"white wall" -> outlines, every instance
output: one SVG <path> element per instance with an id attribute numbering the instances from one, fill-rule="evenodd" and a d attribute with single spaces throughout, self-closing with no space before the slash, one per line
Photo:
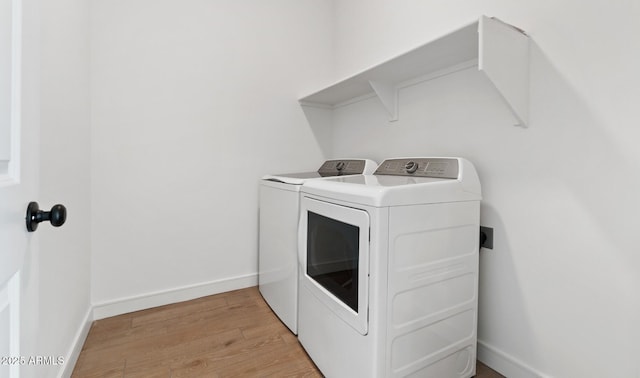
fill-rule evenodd
<path id="1" fill-rule="evenodd" d="M 28 90 L 39 96 L 30 99 L 34 104 L 35 114 L 28 114 L 27 118 L 39 121 L 40 131 L 39 141 L 27 152 L 39 156 L 39 197 L 34 198 L 46 212 L 56 203 L 64 204 L 68 211 L 67 221 L 61 228 L 53 228 L 47 223 L 42 223 L 30 238 L 33 247 L 27 258 L 22 276 L 24 287 L 21 310 L 22 336 L 21 355 L 27 358 L 32 356 L 63 357 L 64 365 L 25 365 L 21 367 L 21 377 L 56 377 L 65 370 L 70 374 L 73 364 L 74 346 L 82 343 L 90 313 L 90 227 L 89 104 L 89 6 L 85 0 L 57 0 L 53 1 L 25 1 L 25 40 L 29 42 L 28 54 L 25 58 L 24 80 L 38 89 Z"/>
<path id="2" fill-rule="evenodd" d="M 531 73 L 530 124 L 528 128 L 512 127 L 513 119 L 485 78 L 473 68 L 400 91 L 400 121 L 391 124 L 375 98 L 335 110 L 333 147 L 335 155 L 361 155 L 379 159 L 396 156 L 435 155 L 465 156 L 476 164 L 483 186 L 482 224 L 495 228 L 494 249 L 481 251 L 479 330 L 480 357 L 507 376 L 600 377 L 640 377 L 637 363 L 640 310 L 640 257 L 637 243 L 640 183 L 640 132 L 637 126 L 637 106 L 640 102 L 640 50 L 633 47 L 640 43 L 640 4 L 630 1 L 484 1 L 462 0 L 445 2 L 429 1 L 352 0 L 335 2 L 336 22 L 334 40 L 336 72 L 340 78 L 383 61 L 476 19 L 481 14 L 497 17 L 526 30 L 531 37 Z"/>
<path id="3" fill-rule="evenodd" d="M 100 312 L 99 317 L 145 305 L 138 298 L 160 293 L 157 303 L 184 298 L 163 292 L 202 287 L 188 295 L 211 294 L 219 289 L 256 284 L 257 260 L 257 182 L 263 174 L 317 169 L 324 156 L 295 99 L 329 77 L 331 49 L 331 2 L 319 0 L 234 1 L 230 0 L 95 0 L 91 2 L 92 160 L 92 301 L 100 308 L 112 308 Z M 111 307 L 124 300 L 134 300 L 116 310 Z"/>

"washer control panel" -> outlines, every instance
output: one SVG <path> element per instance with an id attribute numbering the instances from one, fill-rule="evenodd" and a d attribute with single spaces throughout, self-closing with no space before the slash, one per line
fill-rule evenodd
<path id="1" fill-rule="evenodd" d="M 396 159 L 388 159 L 379 165 L 373 175 L 394 175 L 438 178 L 457 179 L 459 171 L 458 160 L 453 158 L 400 158 Z"/>
<path id="2" fill-rule="evenodd" d="M 318 173 L 322 176 L 331 176 L 346 175 L 363 174 L 365 167 L 365 160 L 356 160 L 358 159 L 351 160 L 347 159 L 345 160 L 328 160 L 324 162 L 322 166 L 318 169 Z"/>

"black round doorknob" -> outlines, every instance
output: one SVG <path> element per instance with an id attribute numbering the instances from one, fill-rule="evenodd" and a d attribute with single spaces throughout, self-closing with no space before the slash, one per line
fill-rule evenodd
<path id="1" fill-rule="evenodd" d="M 26 218 L 26 226 L 28 231 L 32 232 L 36 230 L 39 223 L 45 221 L 50 221 L 51 225 L 55 227 L 58 227 L 64 224 L 66 220 L 66 207 L 60 204 L 57 204 L 52 207 L 50 211 L 41 211 L 37 202 L 30 202 L 27 209 Z"/>

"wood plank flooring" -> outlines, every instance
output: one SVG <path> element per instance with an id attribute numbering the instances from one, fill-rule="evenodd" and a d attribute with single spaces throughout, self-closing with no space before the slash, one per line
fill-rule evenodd
<path id="1" fill-rule="evenodd" d="M 296 337 L 281 323 L 261 297 L 256 287 L 253 287 L 183 302 L 94 321 L 73 372 L 72 378 L 110 377 L 127 378 L 142 377 L 146 378 L 211 377 L 323 377 L 298 342 Z M 498 378 L 502 376 L 485 366 L 479 363 L 476 378 Z"/>

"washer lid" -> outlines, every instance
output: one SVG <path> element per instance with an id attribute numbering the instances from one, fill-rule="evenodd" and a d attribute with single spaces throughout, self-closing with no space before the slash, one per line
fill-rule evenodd
<path id="1" fill-rule="evenodd" d="M 301 189 L 302 192 L 337 200 L 378 207 L 408 205 L 477 200 L 481 200 L 481 190 L 479 181 L 473 165 L 465 159 L 457 158 L 446 158 L 456 160 L 457 170 L 457 178 L 445 178 L 452 176 L 447 172 L 439 177 L 430 177 L 407 175 L 385 175 L 378 172 L 374 175 L 361 175 L 329 178 L 324 180 L 315 180 L 305 183 Z M 384 165 L 386 161 L 379 166 Z"/>
<path id="2" fill-rule="evenodd" d="M 301 173 L 290 173 L 271 175 L 266 175 L 261 179 L 265 180 L 283 183 L 293 185 L 302 185 L 306 180 L 324 177 L 326 177 L 317 172 L 303 172 Z"/>

